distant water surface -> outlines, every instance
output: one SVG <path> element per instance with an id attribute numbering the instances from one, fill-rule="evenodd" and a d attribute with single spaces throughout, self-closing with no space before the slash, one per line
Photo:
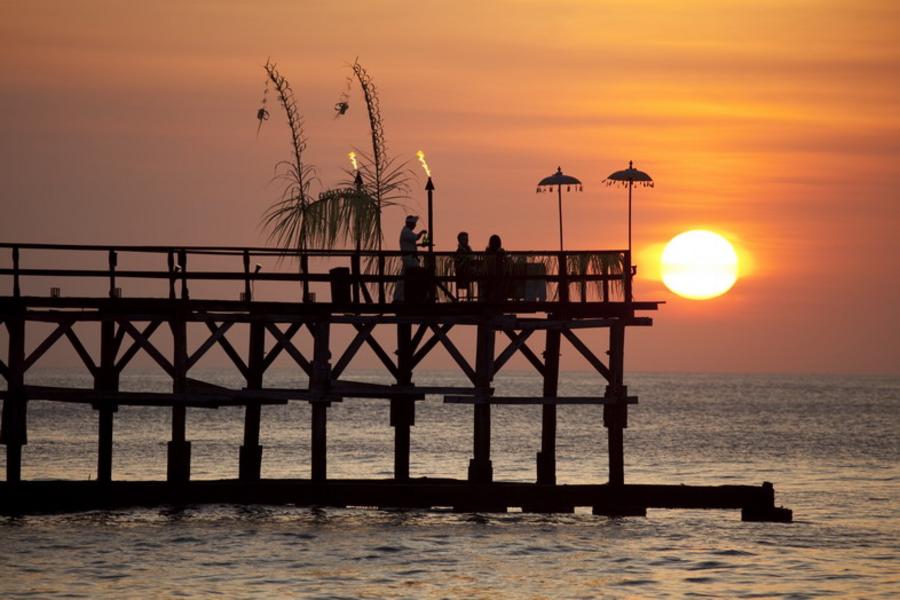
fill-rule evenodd
<path id="1" fill-rule="evenodd" d="M 166 597 L 465 598 L 716 597 L 900 597 L 900 377 L 635 374 L 628 377 L 629 390 L 641 400 L 630 412 L 626 440 L 626 481 L 634 483 L 776 484 L 776 503 L 794 509 L 794 524 L 742 523 L 738 511 L 649 511 L 646 518 L 610 519 L 581 512 L 571 515 L 491 514 L 254 506 L 217 506 L 109 511 L 0 519 L 0 597 Z M 24 478 L 95 478 L 97 418 L 89 407 L 32 402 L 29 407 L 29 442 L 24 451 Z M 386 400 L 347 400 L 329 408 L 329 478 L 390 477 L 394 439 Z M 411 475 L 464 477 L 471 448 L 471 407 L 444 405 L 436 396 L 418 404 L 412 442 Z M 122 407 L 115 417 L 114 479 L 164 479 L 170 424 L 168 409 Z M 558 472 L 560 483 L 604 482 L 606 478 L 606 443 L 600 407 L 578 406 L 559 408 Z M 197 479 L 236 478 L 238 449 L 242 440 L 242 409 L 188 410 L 188 436 L 193 444 L 192 476 Z M 494 410 L 492 450 L 496 480 L 533 481 L 540 440 L 540 407 L 498 406 Z M 263 477 L 309 477 L 309 407 L 303 403 L 263 408 Z M 527 372 L 497 376 L 498 395 L 540 394 L 540 380 Z M 561 395 L 602 394 L 602 382 L 589 374 L 563 374 Z M 91 381 L 73 371 L 57 370 L 36 373 L 31 384 L 89 386 Z M 138 374 L 123 378 L 123 389 L 166 390 L 165 376 Z M 462 385 L 456 374 L 435 372 L 419 377 L 420 384 Z M 238 387 L 242 383 L 224 370 L 193 374 L 218 384 Z M 267 386 L 298 385 L 292 372 L 277 371 L 267 379 Z M 377 380 L 375 373 L 357 373 L 360 380 Z"/>

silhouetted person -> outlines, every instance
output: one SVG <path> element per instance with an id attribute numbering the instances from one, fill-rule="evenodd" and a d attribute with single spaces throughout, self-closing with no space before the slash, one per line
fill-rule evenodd
<path id="1" fill-rule="evenodd" d="M 419 217 L 414 215 L 408 215 L 405 220 L 405 224 L 400 233 L 399 240 L 399 245 L 401 253 L 402 266 L 401 273 L 403 277 L 397 284 L 394 291 L 394 301 L 401 301 L 405 299 L 405 280 L 409 275 L 412 270 L 417 270 L 421 269 L 418 256 L 419 239 L 426 234 L 426 230 L 422 230 L 417 233 L 414 230 Z"/>
<path id="2" fill-rule="evenodd" d="M 506 252 L 502 247 L 502 242 L 499 235 L 494 234 L 489 237 L 489 243 L 485 250 L 484 271 L 485 278 L 484 291 L 484 296 L 486 300 L 494 302 L 502 301 L 505 297 Z"/>
<path id="3" fill-rule="evenodd" d="M 465 290 L 467 298 L 471 298 L 471 288 L 474 265 L 474 260 L 472 254 L 472 250 L 469 244 L 469 234 L 464 231 L 457 234 L 458 245 L 453 258 L 456 281 L 457 297 L 459 298 L 463 290 Z"/>

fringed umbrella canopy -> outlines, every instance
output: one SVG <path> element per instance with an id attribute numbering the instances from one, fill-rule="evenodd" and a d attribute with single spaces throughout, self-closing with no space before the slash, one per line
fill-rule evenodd
<path id="1" fill-rule="evenodd" d="M 617 171 L 608 176 L 604 181 L 608 185 L 618 185 L 627 186 L 628 190 L 628 250 L 631 251 L 632 243 L 631 225 L 632 217 L 632 188 L 636 185 L 644 187 L 653 187 L 654 183 L 652 178 L 648 174 L 633 167 L 633 161 L 629 161 L 629 167 L 624 170 Z"/>
<path id="2" fill-rule="evenodd" d="M 555 173 L 539 181 L 537 189 L 538 193 L 545 191 L 551 192 L 555 185 L 558 196 L 559 216 L 560 251 L 563 252 L 563 238 L 562 215 L 561 199 L 562 187 L 566 185 L 566 191 L 572 191 L 573 186 L 575 191 L 582 191 L 582 184 L 577 178 L 564 174 L 561 170 L 560 166 Z"/>

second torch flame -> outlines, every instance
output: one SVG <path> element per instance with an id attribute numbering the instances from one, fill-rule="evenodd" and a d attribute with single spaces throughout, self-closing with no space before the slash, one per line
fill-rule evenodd
<path id="1" fill-rule="evenodd" d="M 422 166 L 427 176 L 431 178 L 431 172 L 429 167 L 425 159 L 425 153 L 421 150 L 419 150 L 416 155 Z"/>
<path id="2" fill-rule="evenodd" d="M 359 170 L 358 166 L 358 162 L 356 156 L 357 156 L 355 152 L 352 151 L 348 153 L 348 156 L 351 162 L 352 166 L 355 171 Z"/>

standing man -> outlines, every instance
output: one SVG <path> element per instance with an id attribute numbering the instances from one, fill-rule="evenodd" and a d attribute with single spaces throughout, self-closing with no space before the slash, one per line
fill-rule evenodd
<path id="1" fill-rule="evenodd" d="M 402 275 L 405 277 L 396 284 L 394 295 L 394 301 L 400 301 L 404 300 L 404 280 L 411 269 L 420 267 L 418 256 L 418 249 L 419 241 L 428 231 L 422 230 L 417 233 L 414 230 L 419 217 L 414 215 L 408 215 L 405 220 L 405 225 L 400 233 L 399 242 L 402 264 Z"/>

